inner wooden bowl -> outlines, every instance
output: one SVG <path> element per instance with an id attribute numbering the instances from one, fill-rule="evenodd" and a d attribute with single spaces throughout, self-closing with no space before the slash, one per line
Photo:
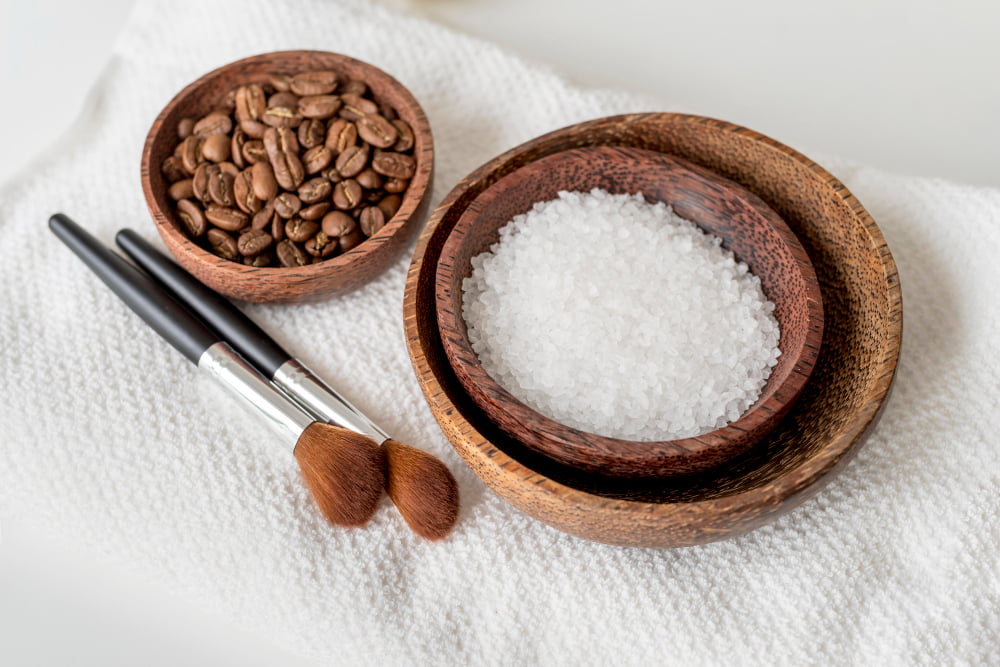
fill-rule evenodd
<path id="1" fill-rule="evenodd" d="M 377 67 L 344 55 L 319 51 L 298 50 L 260 54 L 231 63 L 206 74 L 186 87 L 171 100 L 155 120 L 146 138 L 141 163 L 141 179 L 147 205 L 164 243 L 180 264 L 205 284 L 230 297 L 255 302 L 288 302 L 316 300 L 351 290 L 365 283 L 389 266 L 401 250 L 415 219 L 423 218 L 429 204 L 433 171 L 433 140 L 427 117 L 416 99 L 400 82 Z M 396 213 L 378 232 L 348 252 L 318 263 L 297 268 L 279 267 L 256 268 L 220 258 L 196 244 L 185 234 L 167 194 L 168 184 L 161 171 L 161 164 L 173 151 L 178 141 L 177 128 L 179 121 L 186 117 L 199 118 L 213 109 L 223 107 L 226 96 L 238 86 L 253 83 L 265 83 L 271 74 L 291 75 L 310 70 L 333 70 L 344 80 L 357 79 L 366 83 L 377 101 L 389 104 L 413 129 L 415 140 L 413 155 L 416 161 L 416 171 Z"/>
<path id="2" fill-rule="evenodd" d="M 593 146 L 559 152 L 531 162 L 494 183 L 467 206 L 445 242 L 437 268 L 436 285 L 437 318 L 445 352 L 457 378 L 472 400 L 504 431 L 528 447 L 559 462 L 593 474 L 625 478 L 661 478 L 703 472 L 746 451 L 783 418 L 802 391 L 814 366 L 822 341 L 823 315 L 820 291 L 809 258 L 793 233 L 774 211 L 747 189 L 677 157 L 634 147 Z M 595 187 L 617 194 L 642 194 L 650 203 L 665 202 L 679 215 L 722 239 L 724 244 L 760 278 L 765 296 L 776 305 L 774 314 L 780 326 L 780 356 L 757 401 L 740 418 L 726 426 L 694 437 L 661 441 L 632 441 L 601 436 L 566 426 L 528 407 L 503 388 L 485 371 L 472 347 L 462 312 L 462 281 L 472 273 L 472 258 L 490 249 L 499 239 L 499 230 L 515 216 L 528 212 L 535 203 L 555 199 L 560 191 L 589 191 Z"/>
<path id="3" fill-rule="evenodd" d="M 654 113 L 608 117 L 564 128 L 532 140 L 491 160 L 459 182 L 432 214 L 421 235 L 409 271 L 404 298 L 404 319 L 408 348 L 421 389 L 445 436 L 481 480 L 514 507 L 560 530 L 583 538 L 619 545 L 658 547 L 690 546 L 737 536 L 767 523 L 816 495 L 853 457 L 877 421 L 892 386 L 900 350 L 902 330 L 902 296 L 895 264 L 879 228 L 851 192 L 838 180 L 807 157 L 757 132 L 723 121 L 689 115 Z M 822 348 L 810 381 L 786 417 L 751 450 L 703 474 L 650 482 L 596 477 L 539 455 L 497 427 L 463 390 L 445 354 L 437 323 L 436 274 L 444 244 L 469 205 L 493 183 L 529 163 L 555 153 L 582 146 L 638 147 L 680 157 L 736 182 L 758 196 L 783 219 L 806 249 L 817 275 L 826 315 Z"/>

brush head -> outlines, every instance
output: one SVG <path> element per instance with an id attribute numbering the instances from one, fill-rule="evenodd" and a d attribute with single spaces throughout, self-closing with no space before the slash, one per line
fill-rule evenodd
<path id="1" fill-rule="evenodd" d="M 301 434 L 293 451 L 299 463 L 305 482 L 322 512 L 332 524 L 344 526 L 360 526 L 366 523 L 374 513 L 385 484 L 385 468 L 384 455 L 380 447 L 368 437 L 330 424 L 313 422 Z"/>
<path id="2" fill-rule="evenodd" d="M 388 494 L 408 524 L 417 533 L 428 540 L 438 540 L 445 537 L 456 522 L 459 505 L 459 497 L 456 481 L 448 469 L 436 458 L 425 452 L 390 439 L 383 443 L 388 470 L 386 484 Z"/>

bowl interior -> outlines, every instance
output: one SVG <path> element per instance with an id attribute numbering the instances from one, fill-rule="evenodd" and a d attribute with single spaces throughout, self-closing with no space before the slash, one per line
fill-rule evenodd
<path id="1" fill-rule="evenodd" d="M 319 51 L 298 50 L 259 54 L 228 64 L 204 75 L 180 91 L 161 112 L 148 133 L 142 156 L 142 182 L 147 204 L 157 229 L 168 248 L 187 270 L 217 290 L 229 296 L 255 301 L 295 301 L 307 299 L 315 292 L 320 295 L 349 290 L 364 283 L 384 268 L 406 241 L 401 232 L 414 217 L 422 217 L 428 206 L 433 168 L 433 143 L 429 123 L 423 110 L 410 92 L 394 78 L 377 67 L 344 55 Z M 377 101 L 389 104 L 413 129 L 415 142 L 413 152 L 417 169 L 397 211 L 376 234 L 350 251 L 319 263 L 293 269 L 281 267 L 250 267 L 218 257 L 189 239 L 183 231 L 167 193 L 168 185 L 161 171 L 161 164 L 173 151 L 178 142 L 177 125 L 184 117 L 199 118 L 212 110 L 226 106 L 226 98 L 236 87 L 252 83 L 265 83 L 272 74 L 290 75 L 316 69 L 336 71 L 342 80 L 357 79 L 366 83 Z"/>
<path id="2" fill-rule="evenodd" d="M 562 151 L 531 162 L 494 183 L 467 206 L 444 245 L 437 273 L 438 318 L 445 350 L 460 382 L 476 403 L 505 430 L 555 460 L 598 474 L 620 477 L 662 477 L 703 471 L 745 451 L 783 416 L 800 393 L 813 368 L 821 343 L 823 318 L 820 292 L 809 258 L 791 230 L 764 202 L 741 186 L 679 158 L 635 147 L 593 146 Z M 462 310 L 462 281 L 471 274 L 471 259 L 497 243 L 500 229 L 515 216 L 529 211 L 536 202 L 554 199 L 560 191 L 587 191 L 597 187 L 615 194 L 643 194 L 648 201 L 669 203 L 679 215 L 715 235 L 760 278 L 765 295 L 775 304 L 775 316 L 780 326 L 780 356 L 756 403 L 731 425 L 697 437 L 657 442 L 636 442 L 599 436 L 557 423 L 518 401 L 487 374 L 470 345 Z"/>

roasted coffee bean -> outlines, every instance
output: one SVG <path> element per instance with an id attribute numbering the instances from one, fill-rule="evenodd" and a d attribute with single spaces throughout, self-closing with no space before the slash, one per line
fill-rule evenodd
<path id="1" fill-rule="evenodd" d="M 303 118 L 299 113 L 292 108 L 286 107 L 270 107 L 265 112 L 263 116 L 263 122 L 271 127 L 284 128 L 296 128 L 302 122 Z"/>
<path id="2" fill-rule="evenodd" d="M 273 216 L 273 221 L 271 229 L 271 234 L 275 242 L 279 242 L 285 238 L 284 228 L 285 230 L 285 220 L 276 214 Z"/>
<path id="3" fill-rule="evenodd" d="M 380 190 L 371 190 L 365 189 L 364 192 L 363 199 L 366 203 L 371 204 L 377 204 L 385 195 L 384 191 Z"/>
<path id="4" fill-rule="evenodd" d="M 338 237 L 331 238 L 320 230 L 317 234 L 305 242 L 304 247 L 305 251 L 315 257 L 326 258 L 332 255 L 337 251 L 338 245 Z"/>
<path id="5" fill-rule="evenodd" d="M 365 141 L 378 148 L 388 148 L 394 145 L 398 138 L 398 131 L 392 123 L 377 113 L 369 113 L 356 120 L 356 124 L 359 136 Z"/>
<path id="6" fill-rule="evenodd" d="M 365 235 L 370 237 L 384 227 L 385 221 L 384 213 L 376 206 L 368 206 L 363 209 L 358 219 L 358 223 L 362 231 Z"/>
<path id="7" fill-rule="evenodd" d="M 272 224 L 275 216 L 273 199 L 272 201 L 263 202 L 262 208 L 252 215 L 251 222 L 251 228 L 257 230 L 265 229 Z"/>
<path id="8" fill-rule="evenodd" d="M 415 137 L 411 127 L 405 120 L 397 119 L 391 122 L 396 129 L 398 134 L 397 142 L 391 147 L 398 152 L 407 152 L 413 148 L 415 141 Z"/>
<path id="9" fill-rule="evenodd" d="M 264 145 L 276 179 L 279 185 L 288 190 L 294 190 L 304 181 L 305 171 L 297 152 L 298 148 L 297 138 L 289 128 L 271 128 L 264 134 Z"/>
<path id="10" fill-rule="evenodd" d="M 342 95 L 345 94 L 349 94 L 361 96 L 365 95 L 367 91 L 367 85 L 362 81 L 353 79 L 348 81 L 342 86 L 340 91 Z"/>
<path id="11" fill-rule="evenodd" d="M 279 242 L 276 248 L 276 252 L 278 260 L 282 266 L 289 267 L 299 267 L 308 265 L 310 263 L 309 256 L 296 244 L 288 239 Z"/>
<path id="12" fill-rule="evenodd" d="M 335 166 L 332 166 L 321 173 L 321 175 L 331 182 L 331 184 L 335 184 L 340 181 L 344 180 L 337 170 Z"/>
<path id="13" fill-rule="evenodd" d="M 297 110 L 299 114 L 305 118 L 316 119 L 326 119 L 331 117 L 337 113 L 343 104 L 339 96 L 333 95 L 312 95 L 303 97 L 298 100 Z"/>
<path id="14" fill-rule="evenodd" d="M 245 120 L 238 125 L 245 132 L 247 136 L 256 139 L 261 139 L 268 126 L 263 121 Z"/>
<path id="15" fill-rule="evenodd" d="M 243 264 L 248 266 L 260 268 L 269 266 L 273 260 L 271 253 L 267 252 L 255 256 L 243 258 Z"/>
<path id="16" fill-rule="evenodd" d="M 299 96 L 293 93 L 286 91 L 278 92 L 270 96 L 267 101 L 267 107 L 285 107 L 291 109 L 296 109 L 298 104 Z"/>
<path id="17" fill-rule="evenodd" d="M 286 222 L 285 229 L 286 238 L 296 242 L 304 242 L 313 236 L 319 228 L 319 225 L 313 221 L 303 219 L 299 217 L 293 217 Z"/>
<path id="18" fill-rule="evenodd" d="M 190 176 L 185 170 L 179 158 L 175 156 L 171 155 L 164 160 L 161 166 L 161 171 L 168 182 L 173 183 L 188 178 Z"/>
<path id="19" fill-rule="evenodd" d="M 271 164 L 266 161 L 261 161 L 256 163 L 250 168 L 252 189 L 255 196 L 262 201 L 266 201 L 272 199 L 278 195 L 278 185 Z"/>
<path id="20" fill-rule="evenodd" d="M 208 166 L 208 189 L 209 195 L 213 202 L 224 207 L 231 207 L 235 202 L 233 195 L 233 186 L 234 178 L 233 173 L 222 169 L 220 165 L 213 165 Z"/>
<path id="21" fill-rule="evenodd" d="M 236 204 L 240 210 L 251 215 L 255 213 L 262 207 L 263 203 L 254 193 L 252 179 L 252 174 L 250 170 L 244 170 L 237 175 L 233 183 L 233 194 Z"/>
<path id="22" fill-rule="evenodd" d="M 362 187 L 367 190 L 374 191 L 381 187 L 383 181 L 382 177 L 371 168 L 367 168 L 359 173 L 355 178 Z"/>
<path id="23" fill-rule="evenodd" d="M 339 237 L 338 247 L 341 252 L 347 252 L 349 251 L 361 243 L 365 238 L 359 228 L 356 227 L 346 234 Z"/>
<path id="24" fill-rule="evenodd" d="M 380 174 L 393 178 L 408 180 L 415 174 L 415 161 L 411 156 L 399 153 L 376 150 L 372 160 L 372 166 L 374 170 Z"/>
<path id="25" fill-rule="evenodd" d="M 302 209 L 299 213 L 300 217 L 306 220 L 318 220 L 324 216 L 330 208 L 331 202 L 323 201 Z"/>
<path id="26" fill-rule="evenodd" d="M 282 192 L 273 200 L 275 212 L 281 217 L 287 219 L 291 218 L 297 214 L 301 208 L 301 200 L 295 195 L 288 192 Z"/>
<path id="27" fill-rule="evenodd" d="M 316 71 L 304 72 L 293 76 L 290 83 L 290 87 L 293 92 L 299 95 L 323 95 L 331 93 L 335 90 L 338 82 L 338 77 L 335 72 L 318 70 Z"/>
<path id="28" fill-rule="evenodd" d="M 168 189 L 168 196 L 172 199 L 176 201 L 184 199 L 188 199 L 194 196 L 193 185 L 193 179 L 190 178 L 174 182 Z"/>
<path id="29" fill-rule="evenodd" d="M 205 214 L 207 220 L 218 227 L 227 231 L 238 231 L 246 227 L 249 222 L 249 216 L 241 211 L 232 208 L 209 204 L 206 209 Z"/>
<path id="30" fill-rule="evenodd" d="M 240 127 L 236 127 L 233 132 L 230 144 L 230 155 L 232 160 L 239 169 L 244 169 L 248 163 L 244 156 L 243 152 L 247 139 L 247 135 Z"/>
<path id="31" fill-rule="evenodd" d="M 267 107 L 267 100 L 262 87 L 257 84 L 252 84 L 237 88 L 235 98 L 235 115 L 237 120 L 241 122 L 246 120 L 261 121 L 264 113 Z"/>
<path id="32" fill-rule="evenodd" d="M 177 131 L 179 140 L 183 140 L 192 134 L 195 123 L 195 119 L 188 117 L 186 117 L 181 119 L 178 123 Z"/>
<path id="33" fill-rule="evenodd" d="M 232 88 L 225 96 L 220 104 L 220 108 L 227 113 L 232 113 L 235 108 L 235 102 L 236 90 Z"/>
<path id="34" fill-rule="evenodd" d="M 229 160 L 231 152 L 231 146 L 232 140 L 228 135 L 222 134 L 212 134 L 206 138 L 202 145 L 202 154 L 205 159 L 214 162 L 223 162 Z"/>
<path id="35" fill-rule="evenodd" d="M 387 193 L 396 194 L 404 192 L 408 188 L 409 181 L 404 179 L 392 178 L 387 178 L 382 186 Z"/>
<path id="36" fill-rule="evenodd" d="M 210 113 L 205 116 L 196 123 L 193 128 L 193 135 L 202 138 L 215 134 L 227 134 L 233 129 L 232 120 L 225 111 L 218 110 Z"/>
<path id="37" fill-rule="evenodd" d="M 363 171 L 368 162 L 369 152 L 367 146 L 351 146 L 338 155 L 335 166 L 338 172 L 345 178 L 351 178 Z"/>
<path id="38" fill-rule="evenodd" d="M 282 92 L 286 92 L 290 90 L 291 78 L 290 76 L 277 74 L 268 75 L 268 84 L 277 91 Z"/>
<path id="39" fill-rule="evenodd" d="M 218 166 L 207 163 L 202 163 L 195 171 L 192 181 L 192 190 L 195 197 L 202 202 L 208 202 L 210 199 L 209 187 L 210 175 L 210 169 L 218 169 Z"/>
<path id="40" fill-rule="evenodd" d="M 258 139 L 247 140 L 244 145 L 242 152 L 245 162 L 249 164 L 255 164 L 262 161 L 267 161 L 268 157 L 263 142 Z"/>
<path id="41" fill-rule="evenodd" d="M 356 221 L 349 215 L 341 211 L 333 211 L 328 213 L 323 217 L 322 224 L 322 230 L 327 236 L 335 238 L 350 233 L 357 225 Z"/>
<path id="42" fill-rule="evenodd" d="M 185 199 L 178 202 L 177 207 L 178 216 L 188 234 L 192 238 L 197 238 L 204 234 L 207 228 L 207 222 L 201 207 L 193 201 L 189 199 Z"/>
<path id="43" fill-rule="evenodd" d="M 398 116 L 394 108 L 386 102 L 382 101 L 377 103 L 378 109 L 378 113 L 388 120 L 393 122 Z"/>
<path id="44" fill-rule="evenodd" d="M 324 144 L 327 134 L 327 130 L 326 123 L 322 120 L 312 118 L 308 118 L 299 126 L 297 136 L 301 147 L 308 149 Z"/>
<path id="45" fill-rule="evenodd" d="M 341 99 L 343 104 L 339 112 L 339 116 L 349 120 L 356 121 L 367 114 L 373 114 L 377 113 L 378 109 L 377 105 L 372 101 L 355 94 L 342 94 Z"/>
<path id="46" fill-rule="evenodd" d="M 180 156 L 181 162 L 184 168 L 189 174 L 193 174 L 197 168 L 204 160 L 201 150 L 202 138 L 192 135 L 184 140 L 180 146 Z"/>
<path id="47" fill-rule="evenodd" d="M 236 241 L 227 233 L 221 229 L 212 228 L 207 231 L 207 238 L 211 248 L 215 254 L 228 260 L 235 261 L 239 259 L 239 253 Z"/>
<path id="48" fill-rule="evenodd" d="M 377 205 L 382 211 L 387 221 L 393 217 L 399 209 L 403 200 L 398 194 L 392 194 L 380 200 Z"/>
<path id="49" fill-rule="evenodd" d="M 338 209 L 345 210 L 355 209 L 361 202 L 362 196 L 362 188 L 354 179 L 347 179 L 336 184 L 334 187 L 332 198 L 334 204 Z"/>
<path id="50" fill-rule="evenodd" d="M 331 164 L 334 156 L 332 151 L 324 145 L 320 145 L 309 149 L 302 155 L 302 162 L 307 174 L 317 174 Z"/>
<path id="51" fill-rule="evenodd" d="M 335 119 L 329 126 L 325 144 L 329 148 L 338 156 L 348 148 L 357 144 L 358 136 L 357 128 L 353 122 L 345 119 Z"/>
<path id="52" fill-rule="evenodd" d="M 246 257 L 250 257 L 258 255 L 272 246 L 273 238 L 266 231 L 250 229 L 242 233 L 237 242 L 239 252 Z"/>
<path id="53" fill-rule="evenodd" d="M 331 197 L 333 186 L 326 178 L 320 177 L 316 177 L 307 181 L 299 188 L 298 193 L 299 198 L 305 203 L 312 204 Z"/>

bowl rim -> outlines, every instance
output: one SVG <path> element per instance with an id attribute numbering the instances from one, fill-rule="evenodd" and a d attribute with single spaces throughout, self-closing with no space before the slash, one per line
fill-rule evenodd
<path id="1" fill-rule="evenodd" d="M 812 498 L 857 452 L 864 439 L 879 420 L 893 386 L 901 348 L 903 327 L 902 298 L 898 270 L 881 230 L 853 193 L 828 171 L 803 154 L 763 134 L 731 122 L 703 116 L 665 112 L 643 112 L 602 117 L 567 126 L 545 133 L 494 157 L 470 173 L 449 192 L 432 213 L 419 238 L 408 272 L 404 296 L 404 324 L 408 353 L 424 397 L 447 440 L 480 480 L 515 508 L 558 529 L 583 538 L 627 546 L 690 546 L 733 537 L 750 531 Z M 570 132 L 583 132 L 617 124 L 639 123 L 643 121 L 703 125 L 724 134 L 733 134 L 793 162 L 832 192 L 836 200 L 858 220 L 857 229 L 869 238 L 886 286 L 885 310 L 888 314 L 883 348 L 871 372 L 860 403 L 848 421 L 811 456 L 775 478 L 730 493 L 704 498 L 685 498 L 654 501 L 606 496 L 560 482 L 531 468 L 492 443 L 474 424 L 466 420 L 443 386 L 438 373 L 424 355 L 422 344 L 432 345 L 439 333 L 432 328 L 427 342 L 420 335 L 427 317 L 416 309 L 418 292 L 425 291 L 427 266 L 436 264 L 437 259 L 428 259 L 427 250 L 446 214 L 455 205 L 468 203 L 470 184 L 488 176 L 516 157 L 542 154 L 545 146 Z M 552 518 L 557 511 L 614 516 L 616 522 L 637 526 L 654 526 L 661 537 L 653 542 L 617 532 L 612 536 L 566 517 Z M 696 526 L 696 535 L 662 535 L 664 522 L 672 526 Z M 712 524 L 696 517 L 739 517 Z M 452 420 L 453 413 L 459 413 L 461 420 Z"/>
<path id="2" fill-rule="evenodd" d="M 476 382 L 486 385 L 470 391 L 462 374 L 455 372 L 472 400 L 488 411 L 479 401 L 495 395 L 508 405 L 499 408 L 531 436 L 519 439 L 527 446 L 544 455 L 569 464 L 579 456 L 594 455 L 592 443 L 600 443 L 605 450 L 596 454 L 593 472 L 600 475 L 598 463 L 614 461 L 624 468 L 612 477 L 670 477 L 679 473 L 673 469 L 680 465 L 690 465 L 679 474 L 703 472 L 747 450 L 756 444 L 757 438 L 747 438 L 747 432 L 763 436 L 776 424 L 798 399 L 815 367 L 823 335 L 825 317 L 821 292 L 813 265 L 798 237 L 778 214 L 758 196 L 740 184 L 677 156 L 641 148 L 616 146 L 626 159 L 657 161 L 663 168 L 689 173 L 725 190 L 727 195 L 768 224 L 768 233 L 780 240 L 790 256 L 805 288 L 802 298 L 806 307 L 806 330 L 798 346 L 787 352 L 792 355 L 784 379 L 766 383 L 757 399 L 735 420 L 721 427 L 693 436 L 664 440 L 639 441 L 600 435 L 561 423 L 524 403 L 496 381 L 484 368 L 466 336 L 456 340 L 451 334 L 457 334 L 464 316 L 439 306 L 442 299 L 463 302 L 462 294 L 453 294 L 450 277 L 456 272 L 453 262 L 438 262 L 434 277 L 438 327 L 444 349 L 454 371 L 457 362 Z M 446 257 L 459 246 L 475 223 L 468 218 L 481 216 L 482 208 L 491 204 L 517 179 L 524 179 L 525 170 L 538 170 L 567 155 L 606 152 L 609 146 L 582 146 L 554 152 L 520 166 L 492 183 L 469 202 L 442 244 L 441 255 Z M 654 447 L 662 448 L 665 459 L 653 461 L 645 450 Z M 563 460 L 552 450 L 564 450 L 575 454 Z M 709 453 L 716 453 L 714 457 L 698 460 Z M 733 443 L 744 440 L 738 448 Z"/>
<path id="3" fill-rule="evenodd" d="M 192 261 L 210 267 L 213 271 L 239 279 L 288 279 L 298 284 L 347 268 L 405 229 L 418 210 L 431 185 L 434 158 L 433 137 L 426 113 L 410 90 L 391 75 L 375 65 L 341 53 L 311 49 L 293 49 L 259 53 L 226 63 L 203 74 L 176 93 L 157 115 L 146 134 L 141 157 L 141 183 L 148 210 L 159 233 L 167 239 L 171 252 L 180 253 Z M 275 58 L 318 57 L 367 71 L 383 85 L 394 89 L 414 109 L 413 118 L 405 118 L 412 127 L 415 139 L 414 158 L 419 161 L 414 176 L 403 195 L 400 207 L 378 232 L 347 252 L 317 263 L 295 268 L 291 276 L 288 267 L 253 267 L 219 257 L 201 247 L 180 230 L 172 219 L 172 214 L 159 205 L 152 179 L 159 166 L 153 164 L 153 147 L 160 133 L 168 130 L 165 121 L 179 104 L 190 95 L 240 66 L 267 63 Z M 370 84 L 371 80 L 366 76 L 363 81 Z"/>

